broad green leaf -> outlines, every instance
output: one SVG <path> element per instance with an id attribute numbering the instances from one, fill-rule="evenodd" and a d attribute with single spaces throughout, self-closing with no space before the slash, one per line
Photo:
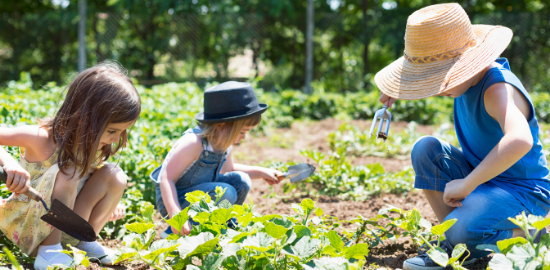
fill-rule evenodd
<path id="1" fill-rule="evenodd" d="M 538 230 L 541 230 L 546 227 L 550 225 L 550 218 L 545 218 L 545 219 L 537 221 L 531 224 Z"/>
<path id="2" fill-rule="evenodd" d="M 430 230 L 431 230 L 432 226 L 432 224 L 430 222 L 423 218 L 421 218 L 419 222 L 419 225 L 424 228 Z"/>
<path id="3" fill-rule="evenodd" d="M 345 256 L 348 260 L 352 258 L 359 260 L 364 259 L 364 257 L 368 255 L 369 251 L 369 245 L 365 243 L 358 243 L 346 249 L 344 253 Z"/>
<path id="4" fill-rule="evenodd" d="M 132 251 L 128 251 L 124 252 L 122 250 L 113 264 L 117 264 L 120 262 L 124 261 L 129 260 L 139 254 L 138 253 L 137 251 L 130 252 Z"/>
<path id="5" fill-rule="evenodd" d="M 502 240 L 497 242 L 498 249 L 499 249 L 501 253 L 506 255 L 511 249 L 514 245 L 521 245 L 526 244 L 529 242 L 524 238 L 520 237 L 516 237 L 514 238 Z"/>
<path id="6" fill-rule="evenodd" d="M 212 202 L 211 201 L 211 196 L 206 193 L 200 190 L 195 190 L 197 191 L 190 192 L 185 194 L 186 198 L 187 201 L 191 204 L 193 204 L 202 200 L 204 200 L 208 203 Z"/>
<path id="7" fill-rule="evenodd" d="M 239 244 L 235 243 L 230 243 L 223 247 L 222 254 L 222 255 L 226 257 L 235 256 L 240 249 L 241 251 L 241 247 Z"/>
<path id="8" fill-rule="evenodd" d="M 232 209 L 232 213 L 238 218 L 242 216 L 243 216 L 249 212 L 246 212 L 243 206 L 241 205 L 233 205 L 231 209 Z"/>
<path id="9" fill-rule="evenodd" d="M 444 267 L 447 266 L 449 259 L 448 255 L 444 250 L 439 247 L 435 247 L 434 249 L 430 249 L 427 253 L 430 258 L 435 262 L 440 265 Z"/>
<path id="10" fill-rule="evenodd" d="M 443 223 L 432 227 L 431 230 L 432 233 L 441 237 L 446 231 L 456 223 L 457 219 L 449 219 Z"/>
<path id="11" fill-rule="evenodd" d="M 332 257 L 337 257 L 342 255 L 335 249 L 335 248 L 330 245 L 326 245 L 321 252 L 324 255 L 328 255 Z"/>
<path id="12" fill-rule="evenodd" d="M 285 218 L 274 218 L 272 221 L 274 224 L 283 226 L 284 227 L 288 229 L 290 229 L 294 224 L 293 222 Z"/>
<path id="13" fill-rule="evenodd" d="M 329 239 L 330 243 L 330 245 L 337 251 L 335 252 L 341 253 L 343 252 L 344 244 L 344 243 L 341 238 L 338 234 L 337 232 L 332 230 L 324 234 Z"/>
<path id="14" fill-rule="evenodd" d="M 181 236 L 182 235 L 175 234 L 171 234 L 165 239 L 168 240 L 178 240 Z"/>
<path id="15" fill-rule="evenodd" d="M 202 267 L 205 269 L 220 269 L 220 267 L 223 261 L 225 260 L 226 256 L 220 255 L 222 254 L 213 253 L 209 253 L 206 257 L 202 263 Z"/>
<path id="16" fill-rule="evenodd" d="M 315 213 L 316 216 L 322 216 L 324 213 L 322 209 L 320 208 L 316 208 L 314 213 Z"/>
<path id="17" fill-rule="evenodd" d="M 304 236 L 311 236 L 311 231 L 308 227 L 301 225 L 295 225 L 293 229 L 296 234 L 296 238 L 300 238 Z"/>
<path id="18" fill-rule="evenodd" d="M 308 236 L 305 236 L 299 240 L 293 247 L 292 245 L 292 249 L 294 252 L 294 254 L 303 260 L 313 255 L 319 249 L 321 242 L 321 240 L 317 239 L 312 239 Z"/>
<path id="19" fill-rule="evenodd" d="M 189 218 L 188 214 L 189 208 L 190 207 L 188 207 L 179 212 L 170 219 L 166 220 L 167 223 L 171 226 L 175 228 L 182 228 L 187 221 L 188 223 Z"/>
<path id="20" fill-rule="evenodd" d="M 254 235 L 257 231 L 257 229 L 255 229 L 250 232 L 243 232 L 233 237 L 233 239 L 228 243 L 238 243 L 243 241 L 240 241 L 251 235 Z"/>
<path id="21" fill-rule="evenodd" d="M 209 241 L 216 240 L 215 242 L 217 243 L 217 239 L 214 239 L 214 237 L 210 232 L 205 232 L 195 236 L 186 236 L 181 238 L 177 241 L 180 246 L 178 246 L 178 251 L 180 255 L 180 258 L 185 259 L 193 255 L 194 254 L 198 254 L 194 251 L 201 252 L 206 248 L 198 248 Z"/>
<path id="22" fill-rule="evenodd" d="M 467 249 L 466 245 L 464 244 L 457 244 L 454 248 L 452 252 L 452 253 L 451 257 L 454 258 L 459 259 L 464 253 Z"/>
<path id="23" fill-rule="evenodd" d="M 491 270 L 514 270 L 513 264 L 504 254 L 498 253 L 493 255 L 493 258 L 489 261 L 489 265 L 488 265 Z"/>
<path id="24" fill-rule="evenodd" d="M 73 254 L 72 254 L 74 261 L 75 265 L 81 265 L 84 259 L 86 258 L 87 261 L 86 252 L 71 246 L 72 245 L 68 245 L 72 251 Z M 89 261 L 88 262 L 89 264 Z"/>
<path id="25" fill-rule="evenodd" d="M 131 224 L 126 224 L 125 226 L 127 230 L 134 232 L 138 234 L 142 234 L 151 229 L 155 227 L 155 225 L 151 223 L 133 223 Z"/>
<path id="26" fill-rule="evenodd" d="M 211 214 L 208 212 L 201 212 L 196 214 L 193 218 L 194 221 L 200 223 L 207 223 L 205 222 L 209 221 L 210 217 Z"/>
<path id="27" fill-rule="evenodd" d="M 535 251 L 533 247 L 529 244 L 525 244 L 520 246 L 516 245 L 512 246 L 511 250 L 505 255 L 513 264 L 515 269 L 516 268 L 527 270 L 535 270 L 537 265 L 539 265 L 543 262 L 539 261 L 542 258 L 535 258 Z"/>
<path id="28" fill-rule="evenodd" d="M 160 240 L 155 242 L 154 242 L 149 249 L 150 253 L 142 257 L 148 260 L 153 260 L 151 261 L 155 262 L 158 260 L 159 262 L 164 262 L 164 258 L 163 254 L 169 252 L 171 252 L 177 249 L 180 244 L 179 244 L 175 241 Z M 157 259 L 157 257 L 161 258 Z"/>
<path id="29" fill-rule="evenodd" d="M 237 218 L 241 226 L 245 227 L 252 221 L 253 215 L 252 213 L 248 213 L 245 215 Z"/>
<path id="30" fill-rule="evenodd" d="M 141 215 L 144 219 L 144 221 L 152 223 L 153 221 L 154 210 L 154 206 L 150 203 L 148 202 L 144 202 L 144 205 L 140 208 Z"/>
<path id="31" fill-rule="evenodd" d="M 421 216 L 420 212 L 415 208 L 411 210 L 405 212 L 405 216 L 406 220 L 415 225 L 417 225 L 420 221 L 422 217 Z"/>
<path id="32" fill-rule="evenodd" d="M 145 241 L 145 237 L 143 235 L 134 233 L 132 233 L 123 237 L 122 242 L 126 247 L 129 247 L 138 250 L 142 249 Z"/>
<path id="33" fill-rule="evenodd" d="M 315 269 L 316 270 L 341 270 L 360 269 L 362 268 L 352 266 L 349 261 L 341 257 L 332 258 L 324 257 L 320 259 L 315 259 L 311 261 L 307 264 L 303 264 L 301 265 L 304 269 L 309 270 Z"/>
<path id="34" fill-rule="evenodd" d="M 274 243 L 274 239 L 266 233 L 260 232 L 252 236 L 247 237 L 242 243 L 242 247 L 252 248 L 261 252 L 264 252 L 270 249 L 272 244 Z"/>
<path id="35" fill-rule="evenodd" d="M 271 219 L 278 218 L 282 218 L 282 216 L 281 215 L 273 214 L 269 214 L 271 215 L 267 215 L 258 217 L 253 217 L 252 220 L 254 222 L 259 222 L 264 223 L 266 221 L 273 220 Z"/>
<path id="36" fill-rule="evenodd" d="M 227 200 L 223 200 L 217 204 L 218 208 L 229 209 L 231 209 L 233 205 Z"/>
<path id="37" fill-rule="evenodd" d="M 232 210 L 222 208 L 214 210 L 210 216 L 210 221 L 217 224 L 221 224 L 225 225 L 228 220 L 231 219 L 232 215 L 231 216 L 231 211 Z"/>
<path id="38" fill-rule="evenodd" d="M 265 222 L 264 227 L 265 225 L 265 232 L 275 239 L 279 239 L 289 230 L 284 227 L 270 222 Z"/>
<path id="39" fill-rule="evenodd" d="M 495 253 L 501 253 L 500 250 L 497 245 L 481 244 L 483 245 L 478 245 L 477 244 L 476 249 L 480 250 L 489 251 Z"/>

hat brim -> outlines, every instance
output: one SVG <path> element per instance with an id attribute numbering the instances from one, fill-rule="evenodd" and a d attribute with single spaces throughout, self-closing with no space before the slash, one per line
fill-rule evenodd
<path id="1" fill-rule="evenodd" d="M 249 112 L 245 114 L 231 117 L 212 119 L 204 119 L 204 112 L 199 113 L 195 115 L 195 119 L 200 122 L 203 123 L 209 124 L 216 123 L 221 123 L 240 120 L 258 114 L 260 114 L 266 111 L 268 107 L 268 105 L 263 103 L 260 103 L 256 109 Z"/>
<path id="2" fill-rule="evenodd" d="M 501 26 L 479 25 L 472 25 L 474 33 L 476 36 L 477 44 L 456 58 L 447 59 L 434 62 L 420 63 L 412 63 L 401 57 L 377 73 L 375 77 L 375 81 L 379 89 L 385 94 L 396 99 L 413 100 L 424 98 L 440 94 L 464 82 L 494 62 L 507 47 L 512 39 L 513 33 L 509 28 Z"/>

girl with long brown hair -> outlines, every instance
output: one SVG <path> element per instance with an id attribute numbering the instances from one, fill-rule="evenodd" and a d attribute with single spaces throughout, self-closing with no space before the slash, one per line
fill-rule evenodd
<path id="1" fill-rule="evenodd" d="M 47 211 L 36 202 L 28 199 L 23 193 L 31 186 L 39 192 L 49 206 L 55 198 L 68 206 L 91 224 L 97 235 L 110 218 L 111 220 L 125 189 L 127 177 L 123 171 L 115 165 L 105 163 L 108 158 L 127 145 L 128 130 L 140 116 L 141 104 L 139 95 L 126 73 L 119 65 L 112 63 L 104 63 L 81 72 L 70 84 L 64 101 L 54 118 L 42 119 L 38 125 L 28 125 L 9 128 L 0 126 L 0 145 L 20 147 L 20 162 L 14 159 L 0 146 L 0 162 L 8 176 L 7 189 L 14 192 L 8 199 L 0 201 L 0 230 L 26 254 L 37 257 L 34 264 L 35 269 L 45 269 L 49 266 L 58 266 L 65 268 L 73 263 L 72 258 L 60 252 L 62 248 L 61 242 L 73 243 L 78 248 L 87 252 L 89 258 L 101 258 L 102 264 L 112 264 L 115 258 L 113 251 L 95 242 L 76 241 L 40 219 Z"/>

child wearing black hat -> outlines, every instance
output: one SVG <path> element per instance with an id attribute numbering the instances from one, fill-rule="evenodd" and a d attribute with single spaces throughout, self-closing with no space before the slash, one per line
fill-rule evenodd
<path id="1" fill-rule="evenodd" d="M 271 169 L 234 163 L 231 154 L 232 145 L 240 143 L 245 138 L 247 133 L 261 122 L 261 114 L 267 109 L 267 105 L 258 102 L 252 86 L 247 83 L 229 81 L 206 90 L 204 94 L 204 112 L 198 114 L 194 117 L 201 123 L 196 128 L 187 130 L 175 144 L 166 157 L 162 165 L 151 173 L 151 179 L 155 182 L 157 207 L 163 217 L 172 216 L 189 205 L 185 198 L 186 193 L 201 190 L 213 196 L 217 185 L 227 189 L 222 198 L 233 204 L 243 204 L 251 187 L 251 179 L 262 179 L 271 185 L 276 184 L 284 178 L 282 172 Z M 163 239 L 171 233 L 187 235 L 191 230 L 192 224 L 188 221 L 183 228 L 169 228 L 160 235 Z"/>

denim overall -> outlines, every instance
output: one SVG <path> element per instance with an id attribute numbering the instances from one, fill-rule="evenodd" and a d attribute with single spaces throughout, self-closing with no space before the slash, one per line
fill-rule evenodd
<path id="1" fill-rule="evenodd" d="M 227 189 L 221 200 L 226 200 L 233 204 L 243 204 L 250 189 L 251 185 L 251 181 L 249 175 L 243 172 L 235 171 L 222 174 L 219 173 L 226 160 L 226 153 L 218 153 L 208 150 L 208 142 L 205 138 L 201 138 L 203 149 L 199 157 L 178 179 L 175 184 L 177 190 L 178 200 L 182 210 L 190 205 L 185 199 L 185 194 L 193 191 L 200 190 L 209 193 L 213 200 L 215 197 L 215 190 L 217 186 Z M 154 182 L 156 190 L 156 206 L 163 217 L 168 216 L 161 194 L 159 183 L 160 183 L 160 176 L 168 160 L 172 153 L 170 152 L 167 156 L 163 165 L 157 168 L 151 173 L 150 177 Z M 202 131 L 198 128 L 187 130 L 183 135 L 191 133 L 199 134 Z"/>

